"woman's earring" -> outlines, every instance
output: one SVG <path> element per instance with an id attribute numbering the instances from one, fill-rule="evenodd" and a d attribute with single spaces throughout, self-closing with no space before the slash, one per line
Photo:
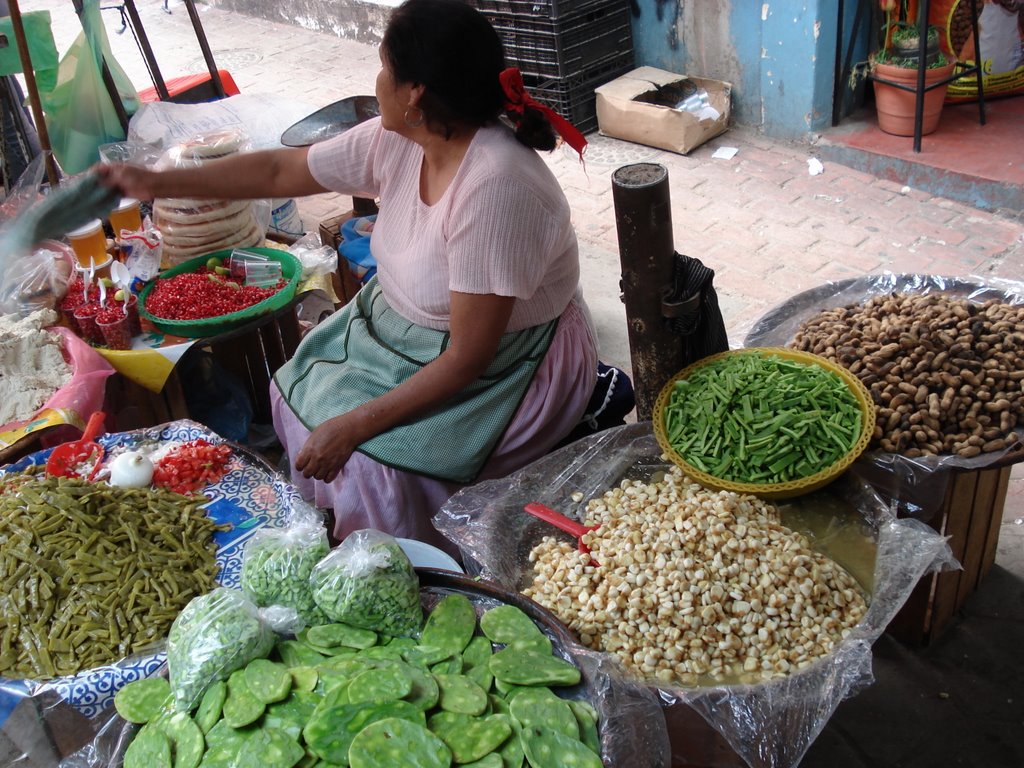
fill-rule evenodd
<path id="1" fill-rule="evenodd" d="M 425 120 L 425 115 L 422 109 L 414 106 L 409 106 L 404 113 L 404 121 L 407 127 L 414 128 L 421 126 Z M 419 117 L 415 120 L 410 119 L 409 114 L 411 109 L 415 109 L 419 111 Z"/>

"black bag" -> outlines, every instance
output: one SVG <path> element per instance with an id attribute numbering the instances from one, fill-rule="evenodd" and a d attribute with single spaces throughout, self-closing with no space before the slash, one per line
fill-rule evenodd
<path id="1" fill-rule="evenodd" d="M 728 340 L 722 315 L 713 285 L 714 271 L 706 267 L 700 260 L 675 252 L 673 262 L 673 284 L 662 297 L 662 308 L 667 323 L 674 333 L 679 336 L 683 347 L 683 368 L 711 355 L 728 350 Z"/>

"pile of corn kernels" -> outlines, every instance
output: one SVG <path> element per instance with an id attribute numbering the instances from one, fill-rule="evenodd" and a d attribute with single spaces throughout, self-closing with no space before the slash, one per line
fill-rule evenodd
<path id="1" fill-rule="evenodd" d="M 758 682 L 802 669 L 833 650 L 863 616 L 867 605 L 859 585 L 840 565 L 810 548 L 807 538 L 781 525 L 776 508 L 754 497 L 706 490 L 673 467 L 660 482 L 626 481 L 588 504 L 583 523 L 601 527 L 583 537 L 592 554 L 581 554 L 567 541 L 548 536 L 530 552 L 534 581 L 524 593 L 556 614 L 590 648 L 616 654 L 635 674 L 664 683 L 689 685 L 718 681 Z"/>

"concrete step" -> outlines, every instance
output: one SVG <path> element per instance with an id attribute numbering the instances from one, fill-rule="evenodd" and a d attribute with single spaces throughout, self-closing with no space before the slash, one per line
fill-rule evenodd
<path id="1" fill-rule="evenodd" d="M 1024 98 L 1017 96 L 985 102 L 985 124 L 980 124 L 978 103 L 946 104 L 937 131 L 921 138 L 921 152 L 913 152 L 913 137 L 892 136 L 879 130 L 872 104 L 821 134 L 817 143 L 821 157 L 876 176 L 988 211 L 1019 218 L 1024 205 L 1024 146 L 1021 141 L 1021 126 L 1024 122 Z"/>

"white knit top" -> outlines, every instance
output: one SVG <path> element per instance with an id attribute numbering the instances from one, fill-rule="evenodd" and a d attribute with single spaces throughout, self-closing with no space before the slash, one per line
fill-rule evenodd
<path id="1" fill-rule="evenodd" d="M 519 143 L 503 123 L 481 128 L 476 133 L 458 171 L 442 198 L 433 205 L 424 204 L 418 192 L 423 151 L 418 144 L 382 127 L 377 117 L 310 148 L 307 162 L 312 176 L 325 188 L 344 194 L 380 199 L 380 209 L 371 238 L 371 252 L 377 263 L 377 276 L 387 301 L 404 317 L 426 327 L 444 330 L 450 326 L 450 291 L 517 297 L 507 331 L 513 331 L 544 323 L 561 315 L 574 295 L 579 279 L 578 247 L 567 200 L 558 183 L 537 152 Z"/>

